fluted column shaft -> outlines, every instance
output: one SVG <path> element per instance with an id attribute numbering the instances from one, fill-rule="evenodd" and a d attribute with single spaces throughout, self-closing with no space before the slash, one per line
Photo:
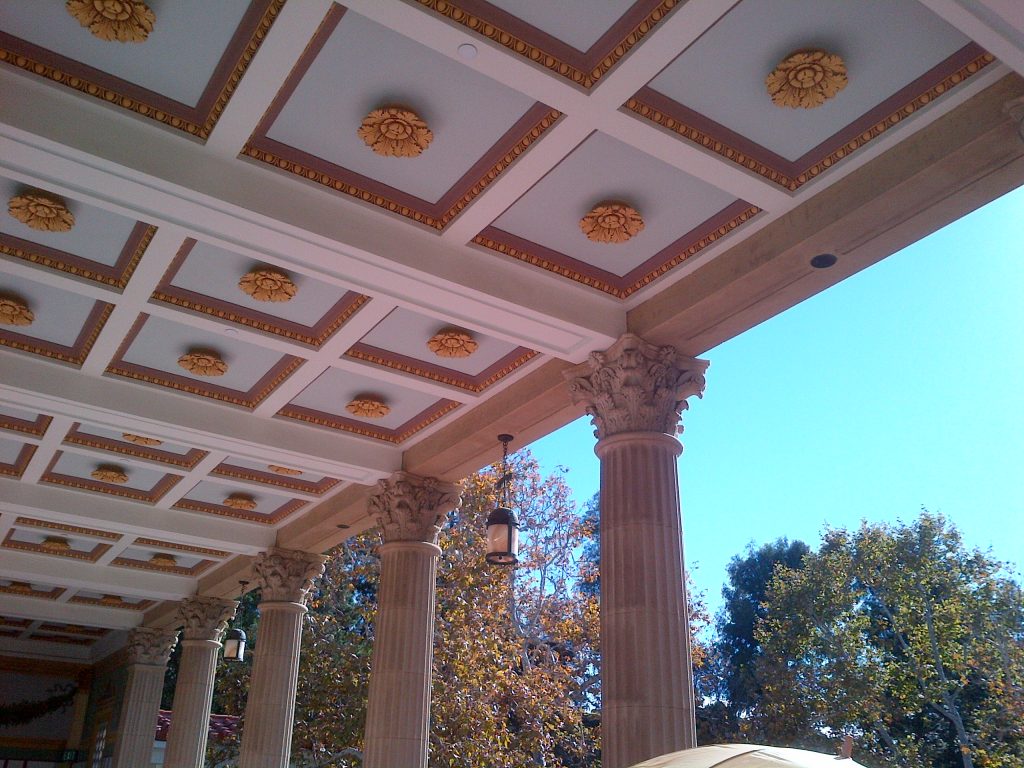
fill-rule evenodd
<path id="1" fill-rule="evenodd" d="M 129 633 L 127 649 L 128 659 L 128 676 L 118 724 L 118 736 L 113 759 L 113 768 L 143 768 L 150 765 L 155 740 L 157 720 L 167 661 L 177 638 L 177 633 L 148 628 L 136 628 Z"/>
<path id="2" fill-rule="evenodd" d="M 182 640 L 182 650 L 173 701 L 171 722 L 168 734 L 164 764 L 165 768 L 201 768 L 204 764 L 218 651 L 222 644 L 212 640 L 187 640 Z"/>
<path id="3" fill-rule="evenodd" d="M 304 605 L 288 602 L 262 602 L 259 607 L 260 619 L 244 725 L 242 748 L 239 762 L 240 768 L 288 768 L 293 724 L 303 616 L 308 612 Z"/>
<path id="4" fill-rule="evenodd" d="M 367 712 L 367 721 L 363 768 L 385 768 L 426 766 L 428 749 L 433 629 L 434 625 L 436 568 L 440 548 L 427 542 L 401 541 L 382 545 L 379 549 L 381 557 L 381 577 Z"/>
<path id="5" fill-rule="evenodd" d="M 600 520 L 601 566 L 602 730 L 602 763 L 610 768 L 620 768 L 655 756 L 695 746 L 694 698 L 676 459 L 683 448 L 679 442 L 669 435 L 647 432 L 618 434 L 599 441 L 596 451 L 601 460 Z"/>

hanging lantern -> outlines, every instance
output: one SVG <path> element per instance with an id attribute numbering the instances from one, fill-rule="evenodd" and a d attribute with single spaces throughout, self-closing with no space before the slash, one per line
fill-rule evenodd
<path id="1" fill-rule="evenodd" d="M 223 657 L 225 661 L 240 662 L 244 661 L 246 638 L 244 631 L 236 628 L 231 628 L 226 634 L 223 641 Z M 239 583 L 240 587 L 239 602 L 244 597 L 245 589 L 249 582 L 240 579 Z"/>
<path id="2" fill-rule="evenodd" d="M 512 475 L 508 467 L 508 444 L 513 439 L 512 435 L 502 434 L 497 437 L 503 446 L 502 475 L 496 485 L 498 504 L 488 517 L 486 525 L 486 561 L 491 564 L 512 566 L 518 564 L 519 526 L 511 506 L 511 489 Z"/>
<path id="3" fill-rule="evenodd" d="M 244 660 L 244 656 L 246 641 L 246 635 L 242 630 L 233 628 L 227 632 L 223 642 L 223 656 L 226 661 L 236 661 L 240 662 Z"/>

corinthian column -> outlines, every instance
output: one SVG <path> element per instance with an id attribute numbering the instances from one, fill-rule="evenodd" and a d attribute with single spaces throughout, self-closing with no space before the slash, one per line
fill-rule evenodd
<path id="1" fill-rule="evenodd" d="M 177 639 L 177 631 L 167 631 L 153 628 L 139 627 L 129 632 L 126 650 L 128 658 L 128 676 L 118 726 L 118 736 L 113 759 L 113 768 L 137 768 L 150 765 L 155 740 L 157 719 L 167 662 Z"/>
<path id="2" fill-rule="evenodd" d="M 606 353 L 593 353 L 587 362 L 566 373 L 571 397 L 592 415 L 601 467 L 600 489 L 602 701 L 602 764 L 607 768 L 622 768 L 655 756 L 695 746 L 694 698 L 676 459 L 683 449 L 676 436 L 687 397 L 703 393 L 708 362 L 679 355 L 673 347 L 656 347 L 631 334 L 625 334 Z"/>
<path id="3" fill-rule="evenodd" d="M 207 741 L 217 656 L 223 634 L 237 607 L 237 602 L 213 597 L 197 596 L 184 600 L 179 608 L 179 618 L 183 627 L 182 649 L 174 695 L 171 720 L 164 763 L 165 768 L 203 768 Z"/>
<path id="4" fill-rule="evenodd" d="M 240 768 L 288 768 L 293 724 L 303 616 L 307 611 L 305 604 L 313 579 L 321 575 L 326 557 L 305 552 L 274 548 L 256 557 L 253 571 L 261 591 L 260 619 L 247 705 L 245 714 L 239 763 Z"/>
<path id="5" fill-rule="evenodd" d="M 452 484 L 399 472 L 378 483 L 378 490 L 369 499 L 369 511 L 382 530 L 385 543 L 380 546 L 381 575 L 368 701 L 363 768 L 426 768 L 428 753 L 433 629 L 437 559 L 441 552 L 436 543 L 443 517 L 459 503 L 458 488 Z"/>

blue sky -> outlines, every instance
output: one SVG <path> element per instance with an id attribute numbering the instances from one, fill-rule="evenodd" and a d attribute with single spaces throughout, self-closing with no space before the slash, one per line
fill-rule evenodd
<path id="1" fill-rule="evenodd" d="M 783 536 L 817 546 L 824 526 L 849 527 L 867 521 L 913 520 L 922 506 L 945 514 L 962 530 L 968 545 L 991 549 L 995 557 L 1024 565 L 1024 197 L 1022 187 L 822 293 L 704 354 L 711 362 L 706 393 L 684 416 L 684 452 L 679 462 L 686 556 L 693 578 L 714 611 L 718 608 L 728 560 L 752 542 L 757 545 Z M 582 503 L 598 489 L 599 477 L 590 422 L 582 418 L 530 446 L 545 472 L 563 464 L 576 499 Z"/>

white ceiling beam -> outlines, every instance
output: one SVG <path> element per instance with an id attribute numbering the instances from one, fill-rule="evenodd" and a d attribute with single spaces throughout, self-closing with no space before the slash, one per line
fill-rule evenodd
<path id="1" fill-rule="evenodd" d="M 46 470 L 72 424 L 75 420 L 66 416 L 53 416 L 42 439 L 38 444 L 35 452 L 21 476 L 20 481 L 24 483 L 36 483 Z"/>
<path id="2" fill-rule="evenodd" d="M 1024 8 L 1018 0 L 1012 0 L 1008 3 L 1000 0 L 975 0 L 969 8 L 956 0 L 918 0 L 925 6 L 990 52 L 1020 75 L 1024 76 L 1024 49 L 1020 41 L 1024 40 Z M 1017 19 L 1018 26 L 1013 31 L 1008 27 L 1012 19 Z M 1010 13 L 1004 18 L 1003 13 Z"/>
<path id="3" fill-rule="evenodd" d="M 0 614 L 17 618 L 119 629 L 129 629 L 141 624 L 143 615 L 139 612 L 97 606 L 74 604 L 7 594 L 0 594 Z"/>
<path id="4" fill-rule="evenodd" d="M 234 158 L 239 154 L 316 31 L 333 4 L 332 0 L 304 0 L 299 3 L 286 3 L 279 13 L 205 144 L 207 150 L 221 156 Z"/>
<path id="5" fill-rule="evenodd" d="M 274 533 L 268 526 L 236 519 L 177 510 L 162 510 L 146 504 L 101 494 L 89 493 L 51 485 L 31 485 L 3 477 L 0 481 L 0 508 L 4 513 L 4 522 L 13 524 L 15 517 L 20 516 L 94 529 L 135 537 L 146 537 L 185 545 L 206 547 L 241 554 L 256 554 L 274 543 Z"/>

